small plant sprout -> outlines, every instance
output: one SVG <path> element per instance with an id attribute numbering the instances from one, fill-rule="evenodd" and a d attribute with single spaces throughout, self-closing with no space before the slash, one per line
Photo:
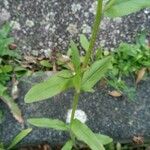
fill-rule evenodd
<path id="1" fill-rule="evenodd" d="M 39 118 L 32 118 L 28 119 L 29 123 L 35 126 L 47 128 L 52 128 L 57 130 L 66 131 L 70 133 L 70 139 L 66 143 L 62 149 L 63 150 L 70 150 L 74 147 L 77 148 L 77 141 L 81 141 L 89 146 L 93 150 L 105 150 L 104 145 L 112 142 L 112 138 L 101 134 L 97 134 L 92 131 L 88 126 L 77 119 L 75 119 L 75 112 L 77 109 L 79 98 L 81 93 L 86 92 L 94 92 L 93 88 L 97 82 L 101 80 L 102 76 L 103 78 L 107 72 L 111 68 L 112 62 L 112 56 L 110 55 L 101 58 L 93 62 L 93 51 L 98 33 L 99 33 L 99 28 L 101 20 L 105 16 L 113 18 L 123 16 L 140 10 L 146 7 L 150 7 L 150 0 L 109 0 L 103 7 L 103 0 L 98 0 L 96 14 L 95 19 L 93 25 L 92 33 L 89 44 L 88 43 L 85 37 L 81 36 L 82 47 L 84 48 L 86 53 L 83 61 L 81 61 L 77 44 L 72 41 L 70 43 L 70 47 L 71 51 L 70 56 L 70 62 L 65 64 L 68 65 L 69 63 L 68 69 L 57 72 L 47 80 L 32 87 L 26 95 L 25 100 L 26 103 L 30 103 L 40 101 L 45 99 L 50 98 L 58 94 L 71 88 L 74 90 L 74 94 L 72 107 L 72 111 L 70 120 L 70 124 L 67 124 L 57 119 Z M 69 66 L 73 66 L 70 70 Z"/>

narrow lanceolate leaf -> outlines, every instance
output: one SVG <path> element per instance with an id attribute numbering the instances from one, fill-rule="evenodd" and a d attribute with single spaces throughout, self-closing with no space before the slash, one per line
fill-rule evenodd
<path id="1" fill-rule="evenodd" d="M 42 100 L 53 97 L 54 96 L 62 92 L 68 88 L 70 84 L 70 81 L 69 83 L 71 76 L 72 76 L 70 72 L 66 70 L 62 71 L 58 73 L 57 73 L 48 79 L 43 82 L 36 85 L 32 87 L 26 95 L 25 97 L 25 101 L 26 103 L 30 103 Z"/>
<path id="2" fill-rule="evenodd" d="M 66 143 L 61 150 L 72 150 L 73 144 L 72 140 L 67 141 Z"/>
<path id="3" fill-rule="evenodd" d="M 91 67 L 85 72 L 83 76 L 82 82 L 81 86 L 82 85 L 81 89 L 85 91 L 90 91 L 90 89 L 92 89 L 95 84 L 102 78 L 110 67 L 111 65 L 111 58 L 113 57 L 109 56 L 107 57 L 97 61 L 91 65 Z"/>
<path id="4" fill-rule="evenodd" d="M 95 134 L 98 139 L 101 143 L 102 145 L 106 145 L 113 142 L 113 139 L 108 136 L 101 134 Z"/>
<path id="5" fill-rule="evenodd" d="M 78 49 L 76 44 L 72 41 L 71 40 L 70 47 L 71 45 L 71 50 L 72 62 L 74 65 L 75 71 L 77 72 L 80 68 L 80 57 Z"/>
<path id="6" fill-rule="evenodd" d="M 107 7 L 105 8 L 109 8 L 105 10 L 105 15 L 111 17 L 118 17 L 131 14 L 132 13 L 136 12 L 144 8 L 149 8 L 150 6 L 150 0 L 109 0 L 111 1 L 105 6 Z M 108 7 L 106 6 L 109 5 L 112 1 L 113 1 L 112 5 L 111 5 Z"/>
<path id="7" fill-rule="evenodd" d="M 68 129 L 67 125 L 63 122 L 57 119 L 53 119 L 43 118 L 31 118 L 27 120 L 29 123 L 35 126 L 45 128 L 50 128 L 58 130 L 63 130 L 64 131 L 68 130 Z"/>
<path id="8" fill-rule="evenodd" d="M 15 102 L 11 97 L 8 96 L 10 95 L 4 94 L 5 95 L 1 96 L 0 97 L 3 101 L 3 102 L 7 104 L 13 116 L 19 123 L 23 123 L 24 121 L 22 117 L 21 111 L 17 104 Z"/>
<path id="9" fill-rule="evenodd" d="M 17 144 L 31 132 L 33 130 L 30 128 L 28 129 L 22 130 L 12 141 L 10 145 L 7 149 L 8 150 L 12 149 L 15 145 L 16 147 L 16 143 Z"/>
<path id="10" fill-rule="evenodd" d="M 80 120 L 75 119 L 71 125 L 71 130 L 78 140 L 85 142 L 92 150 L 105 150 L 105 149 L 100 141 L 94 133 L 84 124 L 79 121 Z"/>
<path id="11" fill-rule="evenodd" d="M 81 45 L 84 49 L 84 50 L 88 51 L 89 47 L 89 42 L 85 35 L 81 34 L 80 37 L 80 41 Z"/>
<path id="12" fill-rule="evenodd" d="M 0 85 L 0 98 L 5 104 L 6 102 L 6 106 L 7 104 L 13 116 L 19 123 L 23 123 L 23 120 L 20 108 L 18 106 L 15 102 L 7 93 L 7 88 L 1 84 Z"/>

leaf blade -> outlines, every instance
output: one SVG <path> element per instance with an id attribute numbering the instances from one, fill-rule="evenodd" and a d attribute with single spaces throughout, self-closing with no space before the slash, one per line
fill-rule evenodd
<path id="1" fill-rule="evenodd" d="M 82 85 L 81 89 L 85 91 L 89 91 L 88 90 L 93 88 L 93 87 L 104 75 L 107 71 L 111 65 L 111 61 L 112 57 L 110 56 L 107 57 L 97 61 L 94 63 L 92 65 L 88 70 L 84 73 L 82 81 Z"/>
<path id="2" fill-rule="evenodd" d="M 33 130 L 30 128 L 28 129 L 22 130 L 12 141 L 10 145 L 7 149 L 9 150 L 15 146 L 17 144 L 31 132 Z"/>
<path id="3" fill-rule="evenodd" d="M 92 150 L 105 150 L 105 149 L 94 133 L 84 124 L 79 121 L 80 120 L 74 119 L 73 123 L 71 125 L 71 129 L 74 134 L 77 138 L 78 139 L 81 141 L 85 142 Z"/>
<path id="4" fill-rule="evenodd" d="M 73 146 L 73 144 L 72 140 L 68 140 L 70 141 L 67 141 L 65 145 L 63 146 L 61 150 L 71 150 Z"/>
<path id="5" fill-rule="evenodd" d="M 108 136 L 101 134 L 96 134 L 98 133 L 95 134 L 98 139 L 101 143 L 101 144 L 106 145 L 113 142 L 113 139 Z"/>
<path id="6" fill-rule="evenodd" d="M 39 127 L 48 128 L 52 128 L 58 130 L 67 131 L 68 129 L 67 125 L 63 122 L 57 119 L 42 118 L 31 118 L 27 120 L 27 122 L 35 126 Z"/>
<path id="7" fill-rule="evenodd" d="M 85 35 L 83 34 L 81 34 L 80 37 L 80 41 L 81 45 L 84 49 L 84 50 L 88 51 L 89 47 L 89 42 Z"/>
<path id="8" fill-rule="evenodd" d="M 72 40 L 70 44 L 71 48 L 71 51 L 72 59 L 71 59 L 73 64 L 74 64 L 75 71 L 76 71 L 77 73 L 80 68 L 80 57 L 78 49 L 76 44 L 75 44 Z"/>
<path id="9" fill-rule="evenodd" d="M 26 103 L 30 103 L 40 101 L 45 99 L 50 98 L 66 90 L 69 86 L 70 76 L 69 76 L 71 73 L 69 71 L 65 70 L 63 71 L 62 71 L 58 73 L 57 73 L 53 76 L 43 82 L 36 85 L 31 88 L 25 96 L 25 101 Z"/>
<path id="10" fill-rule="evenodd" d="M 135 12 L 140 10 L 144 8 L 150 7 L 150 1 L 146 0 L 115 0 L 111 6 L 107 9 L 106 8 L 105 14 L 106 16 L 114 18 L 112 17 L 119 17 L 123 16 L 128 15 Z M 111 4 L 111 1 L 110 2 Z M 107 5 L 106 6 L 107 8 Z"/>

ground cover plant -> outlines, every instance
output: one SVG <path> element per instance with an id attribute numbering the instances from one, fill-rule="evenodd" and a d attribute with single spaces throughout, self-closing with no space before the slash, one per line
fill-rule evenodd
<path id="1" fill-rule="evenodd" d="M 107 56 L 98 60 L 94 61 L 93 56 L 93 51 L 97 35 L 99 30 L 99 26 L 103 16 L 113 17 L 111 18 L 127 15 L 134 12 L 138 11 L 143 8 L 150 7 L 150 0 L 109 0 L 103 8 L 103 0 L 98 0 L 97 7 L 97 11 L 93 25 L 93 29 L 90 41 L 88 47 L 85 43 L 84 47 L 87 49 L 83 63 L 80 59 L 79 51 L 78 50 L 78 46 L 71 40 L 70 46 L 71 50 L 70 61 L 66 64 L 68 69 L 62 70 L 56 73 L 51 77 L 47 80 L 32 87 L 30 91 L 26 94 L 25 99 L 25 103 L 30 103 L 40 101 L 54 96 L 66 90 L 70 89 L 70 88 L 74 90 L 74 94 L 70 124 L 66 124 L 60 120 L 56 119 L 42 118 L 32 118 L 28 119 L 28 122 L 33 125 L 40 127 L 48 128 L 52 128 L 57 130 L 66 131 L 70 133 L 70 139 L 66 143 L 62 149 L 63 150 L 71 150 L 73 146 L 74 148 L 78 149 L 77 141 L 81 141 L 88 145 L 92 150 L 105 150 L 104 145 L 112 142 L 112 139 L 110 137 L 100 134 L 95 133 L 89 128 L 79 120 L 74 118 L 75 112 L 77 108 L 79 97 L 82 92 L 94 92 L 94 86 L 112 67 L 113 56 Z M 132 45 L 125 45 L 126 49 L 129 49 L 135 47 Z M 118 62 L 121 57 L 119 56 L 115 56 L 113 57 L 118 57 L 117 60 Z M 122 50 L 118 52 L 120 55 L 123 48 L 120 49 Z M 133 54 L 133 59 L 135 58 Z M 124 55 L 125 57 L 125 52 Z"/>
<path id="2" fill-rule="evenodd" d="M 0 29 L 0 99 L 5 103 L 6 103 L 11 111 L 11 112 L 17 121 L 21 123 L 23 122 L 23 117 L 22 119 L 21 111 L 15 101 L 15 100 L 17 97 L 17 88 L 18 80 L 26 71 L 24 67 L 23 69 L 19 63 L 21 56 L 16 50 L 16 46 L 17 47 L 14 43 L 14 39 L 9 35 L 11 28 L 9 24 L 7 23 L 3 25 L 2 29 Z M 10 81 L 12 81 L 12 89 L 10 93 L 7 87 L 7 86 Z M 2 118 L 2 113 L 1 111 L 1 116 L 0 118 Z"/>

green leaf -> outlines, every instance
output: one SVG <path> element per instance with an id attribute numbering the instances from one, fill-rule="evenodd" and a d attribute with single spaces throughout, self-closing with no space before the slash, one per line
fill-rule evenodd
<path id="1" fill-rule="evenodd" d="M 102 145 L 106 145 L 113 142 L 113 139 L 108 136 L 101 134 L 95 134 L 97 138 L 101 143 Z"/>
<path id="2" fill-rule="evenodd" d="M 107 9 L 105 11 L 105 15 L 109 17 L 118 17 L 128 15 L 132 13 L 136 12 L 144 8 L 149 8 L 150 6 L 150 2 L 149 0 L 110 0 L 108 4 L 106 6 Z M 111 5 L 108 7 L 107 6 L 111 3 L 113 4 Z M 111 2 L 113 1 L 113 3 Z"/>
<path id="3" fill-rule="evenodd" d="M 43 60 L 39 62 L 41 63 L 40 64 L 44 67 L 48 67 L 47 68 L 53 67 L 52 66 L 49 62 L 48 60 Z"/>
<path id="4" fill-rule="evenodd" d="M 67 141 L 66 143 L 61 150 L 72 150 L 73 144 L 72 140 Z"/>
<path id="5" fill-rule="evenodd" d="M 107 57 L 97 61 L 91 65 L 91 67 L 84 73 L 81 85 L 82 85 L 81 89 L 85 91 L 87 91 L 91 90 L 96 83 L 102 78 L 110 67 L 111 65 L 111 61 L 112 57 L 110 56 Z"/>
<path id="6" fill-rule="evenodd" d="M 71 130 L 78 140 L 85 142 L 92 150 L 105 150 L 105 149 L 95 134 L 84 124 L 79 121 L 80 120 L 74 119 L 72 124 L 71 125 Z"/>
<path id="7" fill-rule="evenodd" d="M 1 84 L 0 85 L 0 96 L 3 96 L 4 93 L 7 89 L 7 87 L 6 87 Z"/>
<path id="8" fill-rule="evenodd" d="M 7 73 L 12 72 L 13 68 L 11 65 L 5 65 L 1 68 L 4 73 Z"/>
<path id="9" fill-rule="evenodd" d="M 5 93 L 1 96 L 0 97 L 3 101 L 3 102 L 7 104 L 9 108 L 10 109 L 13 116 L 20 124 L 21 122 L 22 124 L 23 120 L 20 108 L 19 107 L 11 97 L 6 93 Z"/>
<path id="10" fill-rule="evenodd" d="M 71 51 L 72 49 L 71 54 L 72 58 L 72 62 L 74 65 L 75 70 L 77 73 L 80 68 L 80 57 L 78 49 L 76 44 L 75 44 L 72 40 L 70 44 L 71 46 Z"/>
<path id="11" fill-rule="evenodd" d="M 31 132 L 33 130 L 30 128 L 28 129 L 22 130 L 12 141 L 10 145 L 7 149 L 9 150 L 12 149 L 15 145 L 16 147 L 16 143 L 17 144 Z"/>
<path id="12" fill-rule="evenodd" d="M 2 29 L 0 29 L 0 38 L 7 38 L 7 37 L 10 32 L 11 28 L 9 24 L 10 23 L 7 23 L 3 25 Z"/>
<path id="13" fill-rule="evenodd" d="M 84 49 L 84 50 L 88 51 L 89 46 L 89 42 L 85 35 L 81 34 L 80 37 L 80 41 L 81 45 Z"/>
<path id="14" fill-rule="evenodd" d="M 35 126 L 45 128 L 52 128 L 57 130 L 61 130 L 65 131 L 69 129 L 68 128 L 67 125 L 63 122 L 57 119 L 53 119 L 43 118 L 31 118 L 27 120 L 29 123 Z"/>
<path id="15" fill-rule="evenodd" d="M 25 101 L 26 103 L 30 103 L 42 100 L 53 97 L 54 96 L 64 91 L 68 88 L 70 87 L 71 81 L 70 83 L 71 73 L 69 71 L 65 70 L 62 71 L 57 73 L 48 79 L 43 82 L 36 85 L 32 87 L 29 91 L 25 96 Z"/>

